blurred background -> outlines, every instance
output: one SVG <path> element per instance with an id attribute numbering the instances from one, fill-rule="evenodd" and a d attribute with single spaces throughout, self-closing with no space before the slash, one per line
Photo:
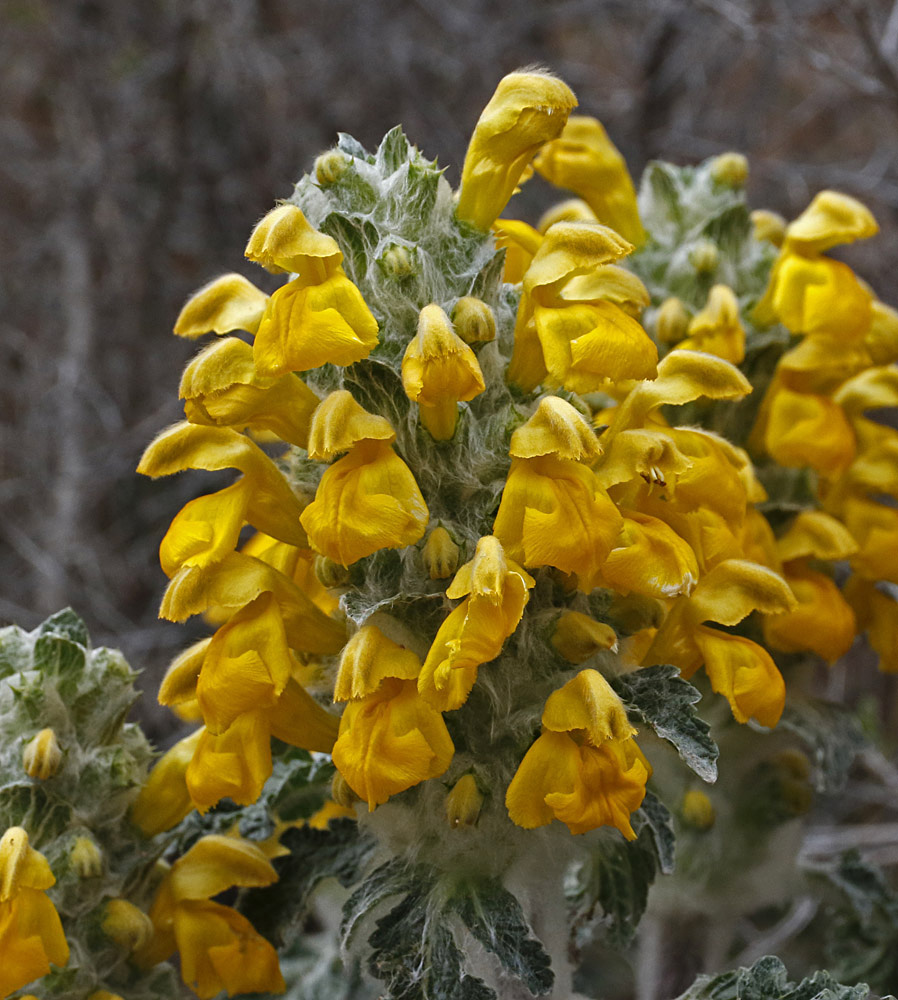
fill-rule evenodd
<path id="1" fill-rule="evenodd" d="M 268 290 L 264 274 L 241 257 L 250 228 L 344 130 L 371 147 L 398 121 L 423 152 L 438 159 L 456 185 L 469 133 L 502 74 L 526 64 L 545 64 L 573 86 L 583 112 L 600 116 L 638 178 L 647 160 L 658 157 L 686 164 L 732 148 L 749 155 L 751 203 L 794 217 L 822 187 L 837 187 L 867 202 L 883 227 L 879 238 L 846 254 L 886 302 L 898 303 L 892 280 L 898 258 L 898 1 L 887 0 L 555 0 L 0 0 L 0 415 L 0 619 L 29 627 L 68 603 L 85 617 L 96 642 L 120 646 L 152 691 L 172 654 L 190 640 L 189 630 L 156 620 L 164 580 L 155 551 L 170 519 L 188 498 L 225 485 L 206 473 L 145 482 L 133 472 L 141 451 L 158 430 L 182 416 L 176 395 L 180 369 L 196 348 L 169 335 L 179 308 L 193 289 L 223 271 L 238 270 Z M 163 739 L 171 723 L 148 696 L 141 710 L 152 737 Z M 535 181 L 520 210 L 538 215 L 540 191 Z"/>

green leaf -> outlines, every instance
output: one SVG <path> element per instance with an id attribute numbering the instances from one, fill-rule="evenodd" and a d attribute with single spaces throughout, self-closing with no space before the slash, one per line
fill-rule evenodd
<path id="1" fill-rule="evenodd" d="M 378 239 L 377 231 L 369 222 L 352 218 L 337 212 L 330 212 L 319 225 L 320 230 L 335 239 L 344 255 L 343 265 L 349 277 L 357 284 L 365 279 L 368 267 L 368 252 L 377 245 Z"/>
<path id="2" fill-rule="evenodd" d="M 66 608 L 45 620 L 37 629 L 38 635 L 46 635 L 50 634 L 62 636 L 85 647 L 89 646 L 89 636 L 86 624 L 71 608 Z"/>
<path id="3" fill-rule="evenodd" d="M 60 679 L 60 693 L 71 695 L 76 688 L 79 679 L 84 670 L 87 656 L 85 647 L 62 635 L 51 633 L 47 633 L 38 638 L 34 646 L 33 668 L 45 675 Z"/>
<path id="4" fill-rule="evenodd" d="M 836 974 L 847 979 L 863 978 L 881 991 L 894 986 L 898 972 L 898 896 L 879 867 L 861 858 L 857 850 L 844 853 L 835 860 L 808 866 L 810 873 L 838 891 L 837 903 L 828 910 L 823 929 L 826 939 L 824 953 Z"/>
<path id="5" fill-rule="evenodd" d="M 504 248 L 497 251 L 475 276 L 468 294 L 486 301 L 493 301 L 497 296 L 502 280 L 505 262 L 506 252 Z"/>
<path id="6" fill-rule="evenodd" d="M 413 889 L 417 880 L 417 870 L 398 858 L 393 858 L 370 873 L 344 904 L 340 930 L 341 945 L 344 949 L 348 947 L 361 920 L 382 902 L 391 896 L 407 893 Z"/>
<path id="7" fill-rule="evenodd" d="M 575 872 L 567 889 L 574 913 L 574 931 L 579 944 L 592 940 L 598 927 L 604 928 L 613 947 L 625 947 L 631 942 L 646 907 L 649 889 L 659 871 L 672 871 L 674 839 L 670 815 L 661 802 L 651 793 L 647 793 L 645 802 L 632 819 L 637 840 L 627 842 L 613 833 L 603 837 Z"/>
<path id="8" fill-rule="evenodd" d="M 806 698 L 800 701 L 788 700 L 779 724 L 781 728 L 795 732 L 808 747 L 815 765 L 815 786 L 818 791 L 832 793 L 844 787 L 850 769 L 857 755 L 867 744 L 858 720 L 848 707 L 816 699 Z"/>
<path id="9" fill-rule="evenodd" d="M 624 702 L 631 720 L 648 724 L 658 736 L 670 742 L 687 765 L 706 782 L 713 783 L 717 777 L 717 761 L 719 750 L 711 735 L 709 725 L 698 716 L 693 706 L 700 702 L 701 694 L 694 686 L 682 678 L 676 666 L 667 664 L 647 667 L 619 676 L 610 682 Z"/>
<path id="10" fill-rule="evenodd" d="M 404 133 L 401 126 L 397 125 L 386 133 L 376 153 L 376 163 L 387 175 L 399 169 L 402 165 L 408 162 L 413 148 Z"/>
<path id="11" fill-rule="evenodd" d="M 7 677 L 11 674 L 29 669 L 32 656 L 32 644 L 28 635 L 24 630 L 16 626 L 9 626 L 0 630 L 0 679 Z"/>
<path id="12" fill-rule="evenodd" d="M 676 1000 L 865 1000 L 869 995 L 869 988 L 864 984 L 849 987 L 839 984 L 828 971 L 818 972 L 797 984 L 789 981 L 787 970 L 781 960 L 773 956 L 765 956 L 751 966 L 714 976 L 700 976 L 689 989 Z M 895 1000 L 891 996 L 882 1000 Z"/>
<path id="13" fill-rule="evenodd" d="M 541 996 L 551 992 L 555 978 L 551 968 L 551 960 L 540 941 L 530 936 L 531 932 L 518 900 L 495 879 L 468 883 L 458 886 L 448 901 L 472 934 L 488 951 L 497 956 L 507 972 L 521 980 L 533 996 Z"/>
<path id="14" fill-rule="evenodd" d="M 496 994 L 480 979 L 465 972 L 461 954 L 445 921 L 429 911 L 428 904 L 432 881 L 425 876 L 420 878 L 419 885 L 379 921 L 369 940 L 372 951 L 368 963 L 369 972 L 386 983 L 384 1000 L 496 1000 Z"/>
<path id="15" fill-rule="evenodd" d="M 369 836 L 360 833 L 357 821 L 346 818 L 332 820 L 325 831 L 306 826 L 288 829 L 279 841 L 290 850 L 290 855 L 275 859 L 272 863 L 278 873 L 279 881 L 267 887 L 244 892 L 239 908 L 262 934 L 279 945 L 289 938 L 289 933 L 304 915 L 311 893 L 324 878 L 336 878 L 345 888 L 357 881 L 375 846 Z"/>
<path id="16" fill-rule="evenodd" d="M 361 159 L 373 163 L 374 159 L 360 142 L 347 133 L 339 132 L 338 139 L 337 148 L 342 151 L 355 158 Z"/>

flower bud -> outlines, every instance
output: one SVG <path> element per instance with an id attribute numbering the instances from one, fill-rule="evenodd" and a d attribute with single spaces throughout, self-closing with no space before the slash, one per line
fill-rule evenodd
<path id="1" fill-rule="evenodd" d="M 719 258 L 718 250 L 715 243 L 706 239 L 700 239 L 694 244 L 689 252 L 689 260 L 695 271 L 700 274 L 708 274 L 713 272 L 717 269 Z"/>
<path id="2" fill-rule="evenodd" d="M 352 808 L 357 802 L 361 801 L 359 797 L 348 784 L 342 774 L 338 770 L 334 774 L 331 785 L 331 795 L 334 801 L 339 805 L 345 808 Z"/>
<path id="3" fill-rule="evenodd" d="M 675 297 L 668 297 L 658 309 L 655 318 L 656 337 L 660 342 L 668 344 L 675 344 L 686 337 L 689 323 L 689 315 L 681 301 Z"/>
<path id="4" fill-rule="evenodd" d="M 710 173 L 713 180 L 720 185 L 736 189 L 743 188 L 748 178 L 749 166 L 747 158 L 742 154 L 731 151 L 712 158 L 710 165 Z"/>
<path id="5" fill-rule="evenodd" d="M 496 322 L 492 309 L 483 301 L 473 296 L 466 296 L 458 300 L 452 312 L 452 320 L 457 334 L 465 343 L 486 342 L 494 340 L 496 332 Z"/>
<path id="6" fill-rule="evenodd" d="M 485 385 L 482 372 L 476 357 L 470 347 L 456 334 L 446 313 L 437 304 L 430 304 L 420 311 L 416 336 L 409 342 L 403 358 L 401 370 L 403 386 L 410 400 L 419 403 L 419 413 L 422 422 L 435 440 L 449 440 L 454 435 L 458 414 L 457 405 L 459 401 L 468 401 L 484 391 Z"/>
<path id="7" fill-rule="evenodd" d="M 469 827 L 476 825 L 484 800 L 473 774 L 469 773 L 462 776 L 449 792 L 445 804 L 447 820 L 452 828 Z"/>
<path id="8" fill-rule="evenodd" d="M 378 264 L 385 275 L 395 279 L 401 279 L 414 273 L 416 269 L 414 248 L 410 249 L 404 246 L 395 244 L 390 246 L 378 260 Z"/>
<path id="9" fill-rule="evenodd" d="M 102 925 L 103 931 L 123 952 L 130 953 L 144 948 L 152 939 L 154 931 L 152 922 L 148 915 L 128 901 L 121 898 L 113 898 L 108 901 Z"/>
<path id="10" fill-rule="evenodd" d="M 349 579 L 349 572 L 345 567 L 325 556 L 319 555 L 314 558 L 314 571 L 319 583 L 328 588 L 338 587 L 347 583 Z"/>
<path id="11" fill-rule="evenodd" d="M 786 221 L 781 215 L 772 211 L 761 209 L 751 211 L 750 217 L 753 227 L 753 235 L 756 240 L 769 242 L 777 247 L 781 247 L 785 237 Z"/>
<path id="12" fill-rule="evenodd" d="M 321 154 L 314 162 L 314 171 L 316 179 L 321 186 L 328 186 L 334 184 L 346 171 L 349 166 L 350 158 L 341 151 L 334 149 Z"/>
<path id="13" fill-rule="evenodd" d="M 617 637 L 613 628 L 606 624 L 597 622 L 585 614 L 573 611 L 566 611 L 559 618 L 551 641 L 553 646 L 560 655 L 572 663 L 582 663 L 602 649 L 616 649 Z"/>
<path id="14" fill-rule="evenodd" d="M 683 822 L 694 829 L 704 831 L 709 829 L 714 825 L 716 817 L 715 809 L 708 796 L 702 791 L 698 789 L 691 789 L 684 794 L 680 812 Z"/>
<path id="15" fill-rule="evenodd" d="M 422 559 L 431 579 L 445 579 L 453 575 L 458 567 L 460 554 L 460 548 L 453 540 L 447 529 L 438 524 L 429 534 L 422 551 Z"/>
<path id="16" fill-rule="evenodd" d="M 100 849 L 90 837 L 80 836 L 75 839 L 69 854 L 69 860 L 73 869 L 81 879 L 94 878 L 100 877 L 103 873 L 103 859 Z"/>
<path id="17" fill-rule="evenodd" d="M 46 780 L 56 774 L 62 760 L 62 753 L 53 728 L 45 728 L 35 735 L 23 750 L 23 766 L 25 771 L 30 777 L 40 780 Z"/>

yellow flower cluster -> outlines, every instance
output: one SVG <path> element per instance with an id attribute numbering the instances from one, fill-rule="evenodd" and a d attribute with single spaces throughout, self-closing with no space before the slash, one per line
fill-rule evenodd
<path id="1" fill-rule="evenodd" d="M 161 433 L 141 458 L 140 472 L 159 477 L 190 468 L 239 471 L 235 483 L 185 505 L 162 540 L 159 559 L 170 580 L 160 614 L 176 622 L 202 612 L 218 630 L 174 660 L 159 699 L 202 725 L 159 762 L 132 815 L 148 834 L 168 829 L 194 808 L 256 801 L 272 769 L 271 738 L 331 755 L 343 784 L 372 810 L 422 782 L 448 775 L 447 815 L 454 827 L 468 826 L 503 798 L 510 821 L 527 830 L 559 820 L 576 834 L 611 825 L 629 839 L 651 770 L 608 675 L 669 663 L 690 679 L 702 666 L 737 721 L 776 725 L 784 708 L 785 683 L 768 650 L 734 628 L 757 612 L 769 646 L 837 657 L 855 636 L 855 617 L 839 589 L 812 561 L 850 558 L 855 571 L 847 595 L 886 663 L 898 668 L 898 616 L 875 580 L 897 580 L 898 513 L 870 494 L 896 494 L 895 433 L 864 416 L 866 409 L 897 402 L 898 318 L 824 250 L 876 229 L 863 207 L 828 192 L 788 229 L 755 322 L 779 322 L 805 339 L 783 356 L 763 405 L 753 441 L 781 465 L 817 471 L 823 511 L 804 511 L 777 540 L 756 505 L 767 499 L 747 452 L 710 430 L 671 423 L 672 407 L 741 400 L 753 387 L 737 366 L 746 356 L 746 330 L 734 290 L 718 282 L 692 317 L 675 298 L 659 304 L 653 340 L 640 320 L 652 297 L 625 260 L 646 239 L 627 169 L 598 121 L 567 116 L 577 103 L 564 83 L 539 72 L 513 74 L 501 83 L 471 138 L 451 226 L 471 247 L 504 250 L 504 295 L 477 297 L 473 279 L 445 275 L 394 311 L 356 261 L 348 278 L 340 245 L 290 202 L 273 210 L 255 227 L 246 256 L 289 280 L 270 297 L 236 274 L 214 280 L 186 303 L 174 330 L 181 336 L 245 334 L 216 341 L 190 363 L 180 385 L 187 420 Z M 150 914 L 157 932 L 142 960 L 157 961 L 180 949 L 185 978 L 204 996 L 227 990 L 276 989 L 276 959 L 242 918 L 208 900 L 226 884 L 259 885 L 274 877 L 264 862 L 231 843 L 208 838 L 175 863 Z M 581 197 L 547 214 L 538 227 L 498 216 L 532 164 L 541 175 Z M 379 262 L 381 282 L 419 280 L 416 255 L 394 241 Z M 614 612 L 630 600 L 653 609 L 633 630 Z M 319 169 L 318 184 L 350 184 L 355 166 Z M 203 851 L 229 872 L 228 852 L 243 851 L 233 875 L 206 876 Z M 235 957 L 249 947 L 257 957 L 257 980 Z M 262 446 L 276 437 L 293 447 L 276 460 Z M 597 589 L 605 594 L 604 616 L 589 601 Z"/>
<path id="2" fill-rule="evenodd" d="M 764 634 L 770 647 L 792 652 L 810 650 L 832 662 L 847 651 L 858 631 L 866 630 L 884 671 L 898 671 L 898 604 L 877 582 L 897 583 L 898 512 L 882 498 L 898 496 L 898 432 L 868 416 L 866 411 L 898 406 L 898 313 L 878 300 L 846 264 L 825 255 L 832 247 L 872 236 L 878 228 L 870 212 L 854 198 L 825 190 L 786 229 L 766 294 L 754 312 L 757 323 L 781 322 L 799 341 L 782 355 L 765 396 L 751 443 L 781 466 L 812 470 L 821 509 L 801 511 L 775 543 L 763 544 L 765 564 L 783 573 L 800 604 L 792 613 L 767 621 Z M 848 559 L 852 572 L 843 592 L 818 565 Z"/>

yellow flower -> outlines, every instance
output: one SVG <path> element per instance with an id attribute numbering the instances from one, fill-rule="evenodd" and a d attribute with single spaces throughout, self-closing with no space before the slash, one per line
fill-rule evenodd
<path id="1" fill-rule="evenodd" d="M 764 442 L 767 451 L 776 462 L 787 467 L 810 467 L 827 477 L 835 477 L 850 464 L 855 455 L 856 445 L 854 433 L 841 407 L 826 397 L 810 394 L 796 393 L 782 387 L 771 386 L 772 394 L 767 414 Z"/>
<path id="2" fill-rule="evenodd" d="M 699 575 L 699 569 L 694 552 L 688 543 L 663 521 L 635 510 L 623 510 L 623 524 L 618 542 L 608 555 L 601 569 L 602 579 L 621 594 L 633 592 L 651 597 L 664 598 L 690 593 Z"/>
<path id="3" fill-rule="evenodd" d="M 148 837 L 170 829 L 179 823 L 195 808 L 186 784 L 186 772 L 204 730 L 199 729 L 172 746 L 155 765 L 132 806 L 130 816 L 132 822 Z"/>
<path id="4" fill-rule="evenodd" d="M 375 692 L 388 677 L 406 680 L 416 679 L 421 667 L 421 661 L 416 654 L 388 638 L 376 625 L 366 624 L 361 627 L 345 646 L 341 656 L 334 687 L 334 701 L 357 700 Z"/>
<path id="5" fill-rule="evenodd" d="M 254 344 L 254 360 L 257 372 L 263 376 L 278 376 L 290 371 L 305 371 L 329 363 L 345 366 L 367 357 L 378 342 L 378 324 L 355 286 L 339 268 L 333 275 L 318 283 L 309 283 L 302 277 L 286 283 L 273 294 L 260 324 Z"/>
<path id="6" fill-rule="evenodd" d="M 320 481 L 314 502 L 303 511 L 301 520 L 314 549 L 342 565 L 347 566 L 383 548 L 401 548 L 415 543 L 424 535 L 429 517 L 429 512 L 409 467 L 395 453 L 387 442 L 366 439 L 355 445 L 349 453 L 328 468 Z"/>
<path id="7" fill-rule="evenodd" d="M 338 652 L 345 641 L 345 625 L 339 620 L 329 617 L 294 581 L 259 559 L 233 552 L 205 572 L 187 566 L 173 577 L 163 598 L 160 616 L 169 620 L 181 621 L 210 607 L 222 607 L 232 612 L 244 607 L 261 594 L 271 592 L 277 601 L 290 647 L 303 652 L 329 654 Z"/>
<path id="8" fill-rule="evenodd" d="M 496 536 L 484 536 L 478 541 L 474 558 L 461 567 L 445 594 L 451 599 L 466 597 L 442 623 L 418 676 L 418 692 L 439 711 L 455 710 L 464 703 L 476 679 L 478 667 L 498 657 L 505 641 L 519 624 L 535 581 L 516 563 L 507 558 L 502 546 Z"/>
<path id="9" fill-rule="evenodd" d="M 754 610 L 773 615 L 797 609 L 797 602 L 786 582 L 778 574 L 762 566 L 742 560 L 730 559 L 719 563 L 701 578 L 691 596 L 677 598 L 644 657 L 643 664 L 670 663 L 677 665 L 688 680 L 703 663 L 713 690 L 725 696 L 737 721 L 745 723 L 752 717 L 766 727 L 776 726 L 784 706 L 785 686 L 782 677 L 766 650 L 749 639 L 704 626 L 703 622 L 712 621 L 728 627 L 737 624 Z"/>
<path id="10" fill-rule="evenodd" d="M 68 962 L 69 950 L 57 911 L 45 892 L 56 882 L 44 855 L 30 847 L 27 833 L 22 827 L 9 827 L 0 840 L 0 955 L 4 956 L 0 968 L 0 997 L 6 997 L 28 983 L 49 973 L 51 963 L 61 967 Z"/>
<path id="11" fill-rule="evenodd" d="M 361 699 L 348 702 L 341 720 L 339 736 L 332 752 L 334 763 L 355 793 L 373 809 L 391 796 L 445 772 L 454 754 L 454 747 L 440 713 L 418 694 L 415 680 L 387 677 L 377 690 Z"/>
<path id="12" fill-rule="evenodd" d="M 785 237 L 786 221 L 782 216 L 775 212 L 763 209 L 751 211 L 750 218 L 753 229 L 753 235 L 756 240 L 769 242 L 778 247 L 782 246 Z"/>
<path id="13" fill-rule="evenodd" d="M 563 82 L 545 72 L 517 72 L 504 76 L 480 117 L 473 133 L 464 162 L 457 209 L 459 218 L 486 232 L 505 207 L 526 168 L 543 144 L 559 135 L 577 102 L 572 92 Z"/>
<path id="14" fill-rule="evenodd" d="M 595 213 L 583 199 L 574 198 L 560 202 L 547 209 L 539 219 L 537 225 L 537 230 L 543 234 L 553 225 L 557 222 L 600 222 Z"/>
<path id="15" fill-rule="evenodd" d="M 530 459 L 513 458 L 494 525 L 494 533 L 502 543 L 509 557 L 525 566 L 554 566 L 564 572 L 579 574 L 581 589 L 590 590 L 608 554 L 615 545 L 622 523 L 620 513 L 589 469 L 577 462 L 547 455 Z"/>
<path id="16" fill-rule="evenodd" d="M 857 629 L 855 614 L 831 578 L 820 572 L 793 563 L 785 565 L 783 574 L 798 602 L 798 607 L 784 614 L 765 617 L 763 624 L 765 642 L 773 648 L 789 652 L 809 650 L 831 663 L 838 659 L 852 646 Z"/>
<path id="17" fill-rule="evenodd" d="M 418 403 L 421 421 L 436 440 L 448 440 L 453 436 L 458 416 L 457 405 L 459 401 L 467 401 L 484 391 L 485 386 L 480 366 L 472 349 L 456 334 L 446 313 L 438 305 L 430 304 L 420 311 L 416 336 L 407 345 L 402 362 L 402 385 L 410 400 Z"/>
<path id="18" fill-rule="evenodd" d="M 453 575 L 456 571 L 461 550 L 452 538 L 447 529 L 440 524 L 431 530 L 422 549 L 422 561 L 429 574 L 431 579 L 445 579 Z"/>
<path id="19" fill-rule="evenodd" d="M 645 240 L 645 233 L 639 217 L 635 190 L 623 157 L 611 141 L 598 119 L 586 116 L 571 116 L 559 137 L 546 145 L 536 159 L 534 165 L 537 171 L 554 185 L 572 190 L 586 202 L 600 222 L 613 228 L 632 243 L 639 245 Z"/>
<path id="20" fill-rule="evenodd" d="M 199 289 L 184 306 L 175 322 L 174 333 L 179 336 L 193 339 L 211 332 L 221 335 L 241 329 L 255 335 L 268 302 L 268 297 L 240 274 L 232 273 L 221 276 Z"/>
<path id="21" fill-rule="evenodd" d="M 512 822 L 526 829 L 543 826 L 557 819 L 566 824 L 572 834 L 580 834 L 605 825 L 615 826 L 629 841 L 636 838 L 629 817 L 642 803 L 649 771 L 647 763 L 634 740 L 610 741 L 598 747 L 578 742 L 568 733 L 545 731 L 527 752 L 509 786 L 506 796 L 506 805 Z"/>
<path id="22" fill-rule="evenodd" d="M 535 254 L 542 242 L 542 233 L 523 221 L 507 219 L 498 219 L 492 224 L 497 248 L 505 250 L 505 258 L 503 280 L 510 284 L 519 284 L 530 265 Z"/>
<path id="23" fill-rule="evenodd" d="M 623 703 L 599 671 L 585 668 L 547 698 L 542 717 L 542 723 L 545 728 L 554 732 L 585 732 L 590 745 L 598 747 L 609 741 L 624 741 L 635 735 L 636 731 L 629 722 Z"/>
<path id="24" fill-rule="evenodd" d="M 286 374 L 274 379 L 260 376 L 255 369 L 252 347 L 237 338 L 227 338 L 211 344 L 188 364 L 181 381 L 179 395 L 185 402 L 185 416 L 190 423 L 233 428 L 237 430 L 270 431 L 282 439 L 300 447 L 307 446 L 310 416 L 319 403 L 318 396 L 293 374 Z"/>
<path id="25" fill-rule="evenodd" d="M 229 428 L 200 426 L 183 421 L 163 431 L 144 452 L 137 471 L 154 478 L 193 468 L 208 470 L 236 468 L 244 473 L 243 477 L 225 489 L 189 502 L 175 517 L 160 546 L 160 560 L 167 575 L 172 576 L 183 567 L 207 567 L 221 560 L 234 549 L 243 523 L 248 520 L 261 530 L 291 544 L 306 547 L 307 540 L 299 522 L 302 506 L 273 461 L 247 437 Z"/>
<path id="26" fill-rule="evenodd" d="M 282 204 L 266 215 L 254 228 L 245 251 L 245 256 L 273 273 L 295 273 L 310 282 L 322 282 L 337 272 L 343 256 L 336 241 L 330 236 L 320 233 L 311 226 L 300 209 L 292 204 Z"/>
<path id="27" fill-rule="evenodd" d="M 516 429 L 512 435 L 509 452 L 514 458 L 535 458 L 550 454 L 559 458 L 585 462 L 590 465 L 603 454 L 594 430 L 580 412 L 568 402 L 556 396 L 546 396 L 541 399 L 535 411 L 525 423 Z"/>
<path id="28" fill-rule="evenodd" d="M 258 934 L 247 919 L 231 908 L 210 900 L 232 886 L 247 887 L 266 886 L 277 880 L 277 875 L 262 851 L 255 844 L 227 836 L 210 835 L 204 837 L 172 865 L 158 891 L 149 913 L 155 932 L 153 941 L 137 952 L 135 958 L 146 969 L 179 951 L 182 979 L 204 1000 L 210 1000 L 224 990 L 229 994 L 285 991 L 275 948 Z"/>
<path id="29" fill-rule="evenodd" d="M 745 355 L 745 332 L 740 318 L 738 301 L 732 290 L 725 285 L 718 284 L 712 287 L 705 308 L 695 315 L 688 324 L 688 338 L 677 345 L 681 349 L 697 350 L 713 354 L 735 364 L 742 362 Z"/>
<path id="30" fill-rule="evenodd" d="M 804 212 L 787 227 L 786 237 L 791 248 L 809 255 L 823 252 L 834 246 L 874 236 L 879 228 L 871 213 L 862 203 L 842 193 L 829 190 L 825 190 L 818 193 Z"/>
<path id="31" fill-rule="evenodd" d="M 858 550 L 851 558 L 851 568 L 869 580 L 882 580 L 898 584 L 898 510 L 863 497 L 852 497 L 847 498 L 839 513 L 841 519 L 858 544 Z"/>

